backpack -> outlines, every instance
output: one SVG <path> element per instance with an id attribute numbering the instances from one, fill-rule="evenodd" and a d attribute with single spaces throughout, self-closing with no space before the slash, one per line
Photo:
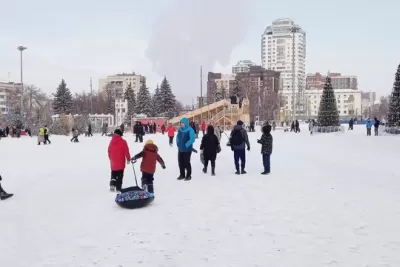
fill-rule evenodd
<path id="1" fill-rule="evenodd" d="M 241 130 L 242 129 L 235 129 L 232 134 L 231 141 L 231 145 L 235 145 L 237 146 L 242 144 L 244 140 L 243 141 L 243 136 Z"/>

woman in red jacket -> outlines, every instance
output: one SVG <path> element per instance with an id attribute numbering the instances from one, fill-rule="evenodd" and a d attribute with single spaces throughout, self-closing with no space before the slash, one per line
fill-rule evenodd
<path id="1" fill-rule="evenodd" d="M 122 137 L 122 132 L 120 129 L 116 129 L 108 147 L 108 154 L 110 161 L 111 168 L 111 172 L 110 191 L 116 191 L 120 192 L 122 187 L 124 171 L 125 167 L 125 162 L 129 165 L 130 157 L 129 148 L 126 141 Z"/>
<path id="2" fill-rule="evenodd" d="M 173 144 L 174 135 L 175 131 L 175 127 L 171 124 L 170 123 L 167 130 L 169 139 L 169 145 L 172 146 Z"/>
<path id="3" fill-rule="evenodd" d="M 205 130 L 206 132 L 207 126 L 206 121 L 203 121 L 201 127 L 203 133 L 203 137 L 205 134 Z"/>

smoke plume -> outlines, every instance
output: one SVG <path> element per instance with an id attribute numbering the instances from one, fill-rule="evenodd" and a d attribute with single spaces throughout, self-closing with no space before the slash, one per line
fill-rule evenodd
<path id="1" fill-rule="evenodd" d="M 152 62 L 154 71 L 161 76 L 166 75 L 170 81 L 172 88 L 178 99 L 182 100 L 188 105 L 192 99 L 200 95 L 200 66 L 203 66 L 203 95 L 206 95 L 206 86 L 207 72 L 211 71 L 217 61 L 224 67 L 229 63 L 231 54 L 234 48 L 242 42 L 246 35 L 250 16 L 251 4 L 254 0 L 176 0 L 173 6 L 167 11 L 156 19 L 146 53 L 146 57 Z"/>

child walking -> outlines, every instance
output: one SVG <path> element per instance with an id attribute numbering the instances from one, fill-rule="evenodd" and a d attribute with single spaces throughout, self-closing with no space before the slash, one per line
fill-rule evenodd
<path id="1" fill-rule="evenodd" d="M 152 140 L 148 140 L 145 145 L 142 151 L 136 155 L 131 159 L 133 162 L 140 158 L 143 158 L 141 164 L 140 168 L 142 173 L 141 183 L 143 189 L 150 193 L 154 193 L 154 187 L 153 183 L 154 179 L 154 175 L 156 168 L 156 164 L 158 161 L 164 170 L 166 167 L 164 161 L 158 153 L 158 147 L 154 144 Z"/>
<path id="2" fill-rule="evenodd" d="M 130 157 L 129 148 L 126 141 L 122 137 L 122 132 L 120 129 L 116 129 L 110 142 L 108 149 L 108 154 L 110 161 L 111 168 L 111 172 L 110 191 L 116 191 L 120 192 L 122 187 L 123 182 L 123 178 L 125 166 L 125 162 L 129 165 Z"/>
<path id="3" fill-rule="evenodd" d="M 175 127 L 171 124 L 169 124 L 167 131 L 169 140 L 169 144 L 172 148 L 173 142 L 175 131 Z"/>
<path id="4" fill-rule="evenodd" d="M 272 153 L 273 145 L 273 138 L 270 132 L 271 132 L 271 125 L 264 125 L 262 129 L 263 133 L 260 140 L 256 141 L 262 145 L 261 149 L 262 159 L 263 157 L 264 172 L 260 173 L 263 175 L 268 175 L 270 172 L 270 158 Z"/>

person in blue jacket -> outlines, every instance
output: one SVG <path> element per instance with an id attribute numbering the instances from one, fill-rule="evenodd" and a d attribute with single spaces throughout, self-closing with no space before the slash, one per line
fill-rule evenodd
<path id="1" fill-rule="evenodd" d="M 177 145 L 178 149 L 178 160 L 180 172 L 180 176 L 176 179 L 188 181 L 191 180 L 191 171 L 192 173 L 191 164 L 191 156 L 193 149 L 193 144 L 195 141 L 195 133 L 193 129 L 189 124 L 189 120 L 186 118 L 182 118 L 180 122 L 180 128 L 177 135 L 176 140 Z"/>
<path id="2" fill-rule="evenodd" d="M 369 118 L 366 125 L 367 131 L 367 136 L 371 136 L 371 133 L 372 123 L 370 119 Z"/>

